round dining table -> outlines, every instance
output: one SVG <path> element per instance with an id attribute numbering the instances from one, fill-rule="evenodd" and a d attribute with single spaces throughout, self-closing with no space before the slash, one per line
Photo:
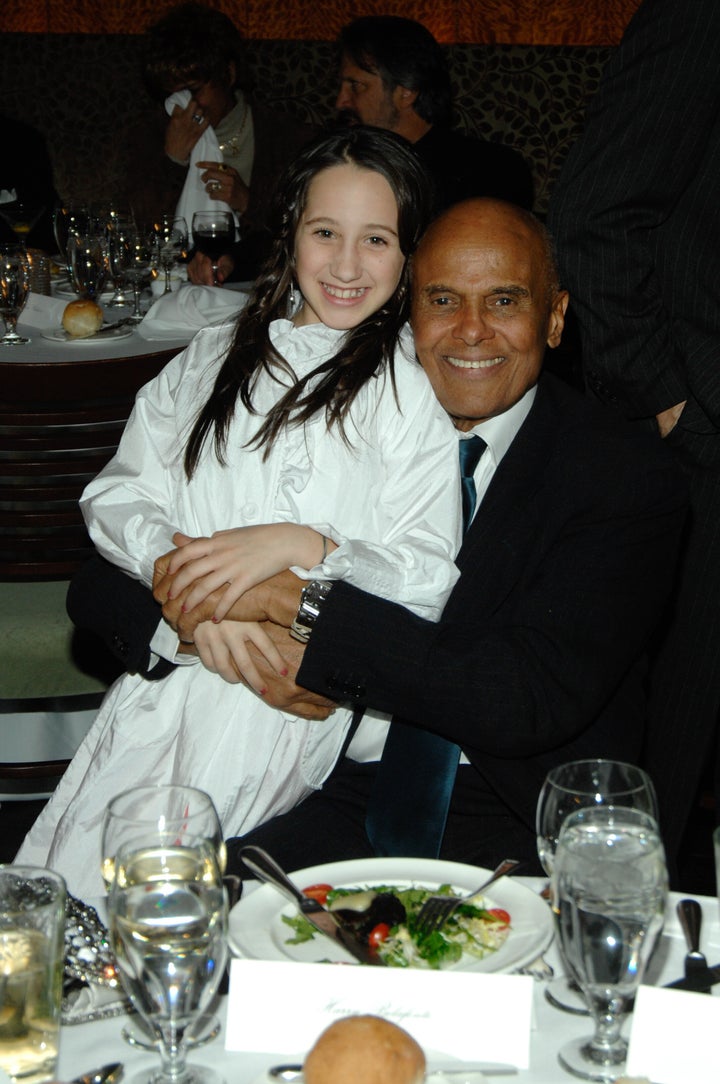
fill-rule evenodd
<path id="1" fill-rule="evenodd" d="M 126 1080 L 139 1071 L 159 1066 L 158 1056 L 129 1045 L 120 1034 L 128 1018 L 122 1016 L 61 1028 L 58 1081 L 70 1081 L 89 1070 L 111 1062 L 123 1062 Z M 545 998 L 546 979 L 537 978 L 534 984 L 534 1020 L 530 1048 L 530 1067 L 508 1076 L 487 1076 L 489 1082 L 516 1081 L 520 1084 L 558 1084 L 575 1079 L 563 1071 L 557 1062 L 557 1051 L 567 1041 L 590 1034 L 592 1028 L 588 1017 L 568 1013 L 552 1007 Z M 189 1061 L 209 1066 L 218 1072 L 228 1084 L 272 1084 L 266 1070 L 275 1064 L 302 1061 L 303 1050 L 295 1054 L 227 1052 L 224 1047 L 227 997 L 219 997 L 218 1013 L 222 1026 L 220 1036 L 190 1054 Z M 670 893 L 663 932 L 652 957 L 645 981 L 652 985 L 660 985 L 681 977 L 686 949 L 683 935 L 675 910 L 680 894 Z M 720 960 L 720 925 L 717 899 L 698 896 L 703 912 L 702 947 L 711 965 Z M 562 974 L 562 965 L 554 941 L 542 957 L 554 969 L 556 977 Z M 518 877 L 533 891 L 540 892 L 546 884 L 542 878 Z M 283 1020 L 277 1019 L 278 1034 L 282 1034 Z M 713 995 L 720 997 L 720 984 L 713 988 Z M 308 1035 L 308 1049 L 317 1036 Z M 257 886 L 246 882 L 245 893 Z M 242 1021 L 237 1021 L 234 1030 L 242 1029 Z M 507 1061 L 512 1064 L 512 1052 L 508 1051 Z M 443 1053 L 452 1058 L 452 1050 Z"/>

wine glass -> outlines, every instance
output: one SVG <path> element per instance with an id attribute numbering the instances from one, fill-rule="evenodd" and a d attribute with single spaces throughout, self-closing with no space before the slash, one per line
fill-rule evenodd
<path id="1" fill-rule="evenodd" d="M 71 233 L 68 242 L 68 262 L 73 289 L 84 299 L 95 301 L 102 290 L 108 270 L 105 240 L 100 234 L 94 233 L 79 234 Z"/>
<path id="2" fill-rule="evenodd" d="M 557 766 L 549 772 L 540 791 L 536 813 L 537 850 L 540 861 L 548 876 L 552 875 L 555 851 L 562 826 L 568 816 L 584 807 L 596 807 L 610 804 L 638 809 L 658 820 L 658 806 L 653 784 L 646 772 L 637 766 L 618 761 L 602 759 L 589 759 L 571 762 Z M 554 1007 L 581 1015 L 587 1015 L 588 1011 L 578 995 L 577 989 L 572 982 L 558 980 L 546 988 L 545 996 Z"/>
<path id="3" fill-rule="evenodd" d="M 215 211 L 195 212 L 192 221 L 192 234 L 195 247 L 211 259 L 213 272 L 213 285 L 218 286 L 217 276 L 218 262 L 221 256 L 229 251 L 235 239 L 235 224 L 233 214 L 229 212 Z"/>
<path id="4" fill-rule="evenodd" d="M 10 346 L 28 344 L 31 340 L 18 334 L 16 329 L 17 321 L 28 297 L 30 282 L 30 265 L 24 247 L 18 244 L 0 245 L 0 314 L 3 318 L 5 326 L 5 333 L 0 339 L 0 346 Z"/>
<path id="5" fill-rule="evenodd" d="M 129 238 L 129 248 L 127 260 L 124 270 L 125 275 L 132 285 L 134 302 L 133 311 L 129 320 L 134 323 L 142 322 L 143 316 L 140 307 L 140 298 L 142 287 L 149 282 L 154 264 L 154 257 L 153 232 L 150 228 L 138 227 L 132 229 Z"/>
<path id="6" fill-rule="evenodd" d="M 53 231 L 58 251 L 62 257 L 69 279 L 71 279 L 71 272 L 67 255 L 70 236 L 74 234 L 82 235 L 88 232 L 89 214 L 87 207 L 83 204 L 78 204 L 71 200 L 54 208 L 53 217 Z"/>
<path id="7" fill-rule="evenodd" d="M 573 976 L 586 997 L 595 1026 L 594 1035 L 567 1043 L 558 1054 L 561 1066 L 577 1077 L 597 1081 L 614 1081 L 623 1074 L 628 1044 L 621 1036 L 621 1028 L 661 930 L 668 890 L 668 881 L 664 852 L 655 818 L 638 809 L 607 805 L 582 809 L 568 817 L 562 828 L 554 858 L 551 886 L 553 909 L 561 950 Z"/>
<path id="8" fill-rule="evenodd" d="M 129 304 L 125 291 L 126 279 L 126 268 L 130 259 L 131 245 L 131 235 L 134 227 L 130 221 L 115 216 L 109 223 L 107 230 L 107 250 L 109 270 L 114 290 L 113 296 L 106 307 L 120 307 Z"/>
<path id="9" fill-rule="evenodd" d="M 165 274 L 164 294 L 172 293 L 171 280 L 171 273 L 173 267 L 184 253 L 187 245 L 188 237 L 187 225 L 184 218 L 171 215 L 163 215 L 158 227 L 159 263 Z"/>
<path id="10" fill-rule="evenodd" d="M 134 1084 L 219 1084 L 220 1077 L 206 1067 L 186 1064 L 186 1032 L 210 1006 L 225 968 L 227 953 L 227 898 L 215 848 L 210 841 L 198 838 L 175 840 L 162 831 L 163 844 L 152 831 L 145 842 L 124 843 L 114 855 L 115 874 L 108 900 L 109 931 L 122 985 L 140 1015 L 155 1037 L 161 1060 L 161 1069 L 136 1075 Z"/>
<path id="11" fill-rule="evenodd" d="M 116 855 L 125 848 L 137 853 L 149 843 L 160 850 L 176 843 L 186 850 L 198 846 L 210 848 L 221 875 L 226 865 L 226 851 L 219 819 L 211 799 L 204 791 L 180 785 L 138 786 L 113 797 L 106 810 L 101 835 L 101 873 L 109 892 L 116 877 Z M 186 1047 L 202 1046 L 219 1033 L 220 1024 L 213 1014 L 200 1015 L 185 1036 Z M 126 1025 L 121 1034 L 132 1045 L 150 1049 L 157 1047 L 157 1037 L 153 1031 Z"/>

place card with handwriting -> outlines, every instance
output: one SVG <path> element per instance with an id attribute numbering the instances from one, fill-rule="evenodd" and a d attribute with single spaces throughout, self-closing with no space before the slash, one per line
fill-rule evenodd
<path id="1" fill-rule="evenodd" d="M 427 1050 L 465 1060 L 507 1062 L 519 1068 L 528 1068 L 534 980 L 528 976 L 411 969 L 367 968 L 360 966 L 232 959 L 225 1048 L 231 1051 L 297 1054 L 307 1051 L 324 1028 L 343 1016 L 368 1013 L 382 1016 L 405 1028 Z"/>

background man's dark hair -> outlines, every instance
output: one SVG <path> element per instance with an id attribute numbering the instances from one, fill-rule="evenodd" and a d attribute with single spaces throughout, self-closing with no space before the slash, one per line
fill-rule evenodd
<path id="1" fill-rule="evenodd" d="M 451 87 L 446 61 L 441 47 L 427 28 L 417 21 L 394 16 L 368 16 L 356 19 L 341 30 L 338 43 L 341 54 L 345 54 L 361 69 L 379 75 L 386 89 L 392 91 L 399 85 L 418 92 L 414 108 L 420 117 L 430 124 L 446 125 L 450 123 L 451 103 Z"/>

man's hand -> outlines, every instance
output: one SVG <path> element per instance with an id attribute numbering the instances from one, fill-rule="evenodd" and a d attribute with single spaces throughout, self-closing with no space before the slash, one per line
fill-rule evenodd
<path id="1" fill-rule="evenodd" d="M 165 143 L 165 153 L 176 162 L 186 162 L 200 137 L 207 130 L 208 121 L 197 101 L 192 97 L 186 108 L 182 109 L 176 105 L 171 116 L 166 130 Z"/>
<path id="2" fill-rule="evenodd" d="M 201 161 L 196 163 L 196 167 L 201 171 L 201 182 L 205 185 L 206 191 L 211 198 L 224 202 L 233 210 L 242 215 L 246 211 L 249 200 L 249 189 L 240 176 L 236 169 L 227 165 L 223 162 Z"/>
<path id="3" fill-rule="evenodd" d="M 196 251 L 187 265 L 188 277 L 191 284 L 214 286 L 215 282 L 212 260 L 203 253 Z M 223 284 L 234 269 L 234 260 L 231 255 L 224 254 L 219 257 L 217 268 L 217 284 Z"/>
<path id="4" fill-rule="evenodd" d="M 303 660 L 305 646 L 290 637 L 286 628 L 267 622 L 263 627 L 288 665 L 288 677 L 282 677 L 272 670 L 265 659 L 249 644 L 249 651 L 265 687 L 263 700 L 275 707 L 306 719 L 323 720 L 332 714 L 336 706 L 335 702 L 311 692 L 297 685 L 294 679 Z"/>
<path id="5" fill-rule="evenodd" d="M 674 429 L 679 419 L 686 404 L 686 400 L 656 415 L 656 419 L 660 436 L 664 439 Z"/>

